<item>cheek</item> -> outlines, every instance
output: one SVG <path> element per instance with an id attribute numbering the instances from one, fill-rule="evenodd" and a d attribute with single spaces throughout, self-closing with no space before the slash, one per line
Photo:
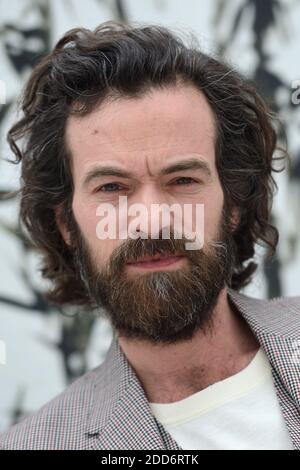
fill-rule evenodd
<path id="1" fill-rule="evenodd" d="M 212 193 L 204 202 L 204 242 L 210 241 L 216 237 L 219 231 L 220 223 L 222 215 L 222 211 L 224 199 L 223 193 L 222 189 L 218 187 Z"/>
<path id="2" fill-rule="evenodd" d="M 107 262 L 112 252 L 119 244 L 118 240 L 110 239 L 100 239 L 97 235 L 97 224 L 99 223 L 100 217 L 96 213 L 96 206 L 84 204 L 80 201 L 78 201 L 74 196 L 73 205 L 73 212 L 80 229 L 84 236 L 92 253 L 94 261 L 102 265 Z"/>

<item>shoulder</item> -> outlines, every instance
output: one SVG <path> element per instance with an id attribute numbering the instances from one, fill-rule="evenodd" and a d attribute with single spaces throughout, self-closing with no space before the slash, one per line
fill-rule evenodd
<path id="1" fill-rule="evenodd" d="M 43 406 L 35 413 L 24 418 L 4 433 L 0 434 L 0 450 L 6 450 L 29 449 L 34 450 L 47 449 L 51 450 L 58 449 L 77 449 L 84 448 L 84 428 L 87 416 L 89 412 L 92 401 L 95 378 L 101 376 L 101 365 L 77 379 L 70 385 L 65 390 Z"/>
<path id="2" fill-rule="evenodd" d="M 280 297 L 274 298 L 268 301 L 266 305 L 266 311 L 269 317 L 272 317 L 273 321 L 272 323 L 275 331 L 274 332 L 278 334 L 282 334 L 287 336 L 300 338 L 300 296 L 291 296 L 289 297 Z"/>
<path id="3" fill-rule="evenodd" d="M 300 338 L 300 296 L 280 297 L 275 297 L 271 299 L 260 299 L 251 297 L 240 292 L 233 291 L 232 289 L 229 289 L 229 293 L 232 299 L 244 317 L 253 328 L 257 330 L 272 334 L 284 336 L 288 336 L 296 338 Z"/>

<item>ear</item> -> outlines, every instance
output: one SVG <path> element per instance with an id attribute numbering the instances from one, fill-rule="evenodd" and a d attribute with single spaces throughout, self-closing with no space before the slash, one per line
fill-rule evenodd
<path id="1" fill-rule="evenodd" d="M 57 225 L 62 236 L 64 240 L 67 245 L 71 246 L 70 238 L 70 234 L 67 230 L 65 222 L 63 220 L 62 216 L 62 212 L 61 207 L 59 207 L 55 209 L 55 216 Z"/>

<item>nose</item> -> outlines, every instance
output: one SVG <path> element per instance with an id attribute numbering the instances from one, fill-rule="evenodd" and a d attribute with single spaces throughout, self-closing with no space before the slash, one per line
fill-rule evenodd
<path id="1" fill-rule="evenodd" d="M 167 213 L 170 203 L 162 192 L 156 186 L 154 182 L 152 182 L 144 185 L 135 196 L 134 200 L 130 200 L 128 203 L 128 233 L 143 233 L 147 234 L 148 238 L 154 237 L 158 238 L 158 235 L 162 229 L 162 233 L 168 233 L 173 222 L 173 214 L 169 212 L 169 216 Z"/>

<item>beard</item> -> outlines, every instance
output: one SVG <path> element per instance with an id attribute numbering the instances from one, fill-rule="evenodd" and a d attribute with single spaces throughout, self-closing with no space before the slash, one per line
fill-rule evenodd
<path id="1" fill-rule="evenodd" d="M 86 241 L 77 223 L 73 217 L 71 235 L 75 265 L 88 293 L 91 306 L 97 309 L 101 308 L 103 313 L 120 336 L 132 339 L 146 340 L 155 343 L 171 344 L 190 339 L 201 329 L 206 332 L 213 327 L 213 312 L 222 289 L 230 283 L 235 261 L 234 245 L 231 230 L 229 211 L 224 206 L 219 226 L 217 237 L 201 249 L 195 250 L 185 250 L 185 243 L 191 241 L 183 237 L 178 240 L 170 229 L 170 238 L 163 238 L 161 231 L 158 238 L 147 238 L 127 239 L 113 251 L 106 266 L 99 267 L 95 261 L 96 257 Z M 158 253 L 168 255 L 183 254 L 186 258 L 183 266 L 174 270 L 144 272 L 140 275 L 128 276 L 125 270 L 127 262 L 146 256 L 152 256 Z"/>

